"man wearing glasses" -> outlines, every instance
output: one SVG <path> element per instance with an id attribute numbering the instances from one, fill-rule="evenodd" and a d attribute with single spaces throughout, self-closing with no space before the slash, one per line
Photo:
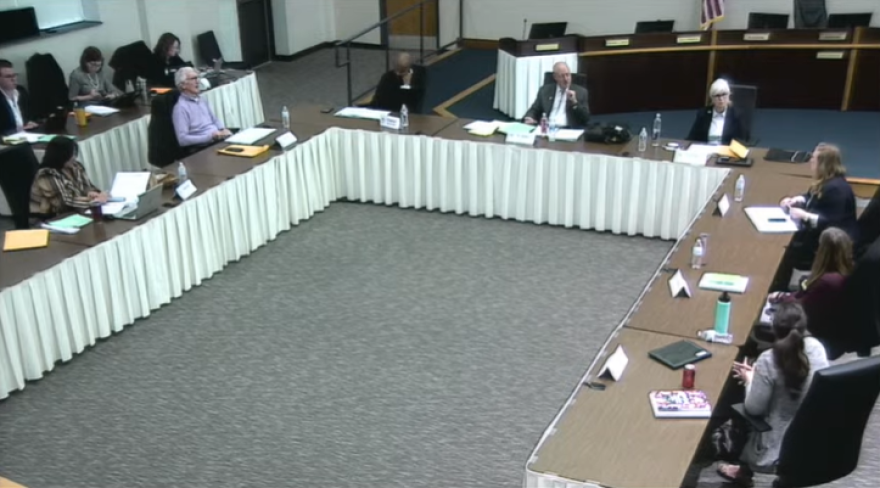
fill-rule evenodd
<path id="1" fill-rule="evenodd" d="M 730 95 L 731 91 L 729 84 L 723 79 L 717 79 L 711 86 L 709 92 L 712 104 L 698 111 L 694 122 L 687 139 L 696 142 L 703 142 L 715 145 L 729 145 L 732 139 L 745 143 L 749 138 L 745 131 L 741 118 L 732 104 Z"/>
<path id="2" fill-rule="evenodd" d="M 2 100 L 0 100 L 0 135 L 7 135 L 35 128 L 38 124 L 28 119 L 28 93 L 23 87 L 17 85 L 17 75 L 11 62 L 0 58 L 0 92 L 2 92 Z"/>
<path id="3" fill-rule="evenodd" d="M 187 66 L 178 70 L 175 74 L 175 83 L 181 93 L 180 97 L 173 110 L 172 119 L 178 142 L 181 147 L 204 145 L 230 137 L 232 133 L 223 126 L 222 122 L 217 119 L 207 102 L 200 94 L 198 72 L 194 69 Z"/>

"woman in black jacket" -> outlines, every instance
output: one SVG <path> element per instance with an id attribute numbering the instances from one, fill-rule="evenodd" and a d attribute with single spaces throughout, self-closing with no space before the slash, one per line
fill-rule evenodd
<path id="1" fill-rule="evenodd" d="M 154 86 L 174 87 L 174 74 L 179 68 L 190 65 L 179 56 L 180 50 L 180 41 L 178 37 L 171 33 L 167 32 L 161 35 L 153 51 L 155 62 L 154 72 L 149 81 Z"/>
<path id="2" fill-rule="evenodd" d="M 718 79 L 711 85 L 709 94 L 712 102 L 708 107 L 702 108 L 697 112 L 696 117 L 687 139 L 692 141 L 712 144 L 729 145 L 732 139 L 745 143 L 749 138 L 741 119 L 731 101 L 730 95 L 731 91 L 728 82 L 722 79 Z"/>

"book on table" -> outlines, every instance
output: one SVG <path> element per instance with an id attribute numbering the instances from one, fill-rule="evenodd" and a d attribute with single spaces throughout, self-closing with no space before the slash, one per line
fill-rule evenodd
<path id="1" fill-rule="evenodd" d="M 707 395 L 702 390 L 660 390 L 649 392 L 649 398 L 650 404 L 655 418 L 707 419 L 711 417 L 712 410 Z"/>

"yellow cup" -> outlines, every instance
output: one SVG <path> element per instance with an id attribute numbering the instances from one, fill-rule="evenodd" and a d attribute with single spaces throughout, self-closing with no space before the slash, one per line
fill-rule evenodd
<path id="1" fill-rule="evenodd" d="M 74 108 L 74 111 L 75 116 L 77 125 L 81 127 L 87 126 L 87 117 L 85 109 L 81 107 Z"/>

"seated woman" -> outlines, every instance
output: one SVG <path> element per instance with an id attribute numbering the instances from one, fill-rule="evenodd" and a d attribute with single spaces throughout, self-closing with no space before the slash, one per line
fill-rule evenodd
<path id="1" fill-rule="evenodd" d="M 103 76 L 102 70 L 104 62 L 101 51 L 97 47 L 90 46 L 84 49 L 80 59 L 79 66 L 70 73 L 69 82 L 69 99 L 87 104 L 97 103 L 101 101 L 115 98 L 120 95 L 120 91 Z"/>
<path id="2" fill-rule="evenodd" d="M 30 213 L 47 217 L 77 209 L 87 208 L 93 202 L 106 203 L 108 195 L 100 191 L 89 179 L 82 164 L 77 161 L 78 147 L 75 141 L 67 137 L 57 136 L 48 143 L 44 157 L 31 188 L 30 201 Z"/>
<path id="3" fill-rule="evenodd" d="M 733 375 L 745 386 L 744 408 L 748 414 L 763 418 L 773 429 L 767 432 L 750 432 L 741 456 L 742 465 L 720 464 L 717 471 L 722 477 L 744 486 L 751 486 L 754 471 L 773 473 L 784 435 L 810 385 L 814 371 L 829 366 L 825 351 L 819 340 L 807 335 L 807 318 L 801 306 L 796 304 L 782 304 L 774 315 L 773 330 L 776 339 L 772 348 L 762 353 L 752 366 L 747 361 L 734 363 Z"/>
<path id="4" fill-rule="evenodd" d="M 153 51 L 155 63 L 154 72 L 150 77 L 149 81 L 151 85 L 167 87 L 174 87 L 174 76 L 177 70 L 182 67 L 191 65 L 181 59 L 179 55 L 180 51 L 180 41 L 178 37 L 171 33 L 167 32 L 161 35 Z"/>
<path id="5" fill-rule="evenodd" d="M 688 140 L 718 145 L 729 145 L 733 138 L 741 142 L 746 142 L 750 136 L 746 132 L 739 115 L 731 102 L 730 95 L 731 91 L 728 82 L 722 79 L 718 79 L 711 85 L 709 93 L 712 103 L 711 105 L 698 111 L 694 122 L 688 136 Z"/>
<path id="6" fill-rule="evenodd" d="M 781 303 L 800 303 L 807 315 L 809 332 L 825 346 L 828 358 L 835 359 L 847 351 L 848 338 L 844 337 L 846 332 L 840 321 L 847 307 L 847 299 L 844 289 L 847 277 L 852 271 L 853 266 L 852 255 L 852 243 L 845 231 L 832 227 L 823 231 L 819 239 L 819 245 L 809 278 L 803 283 L 802 290 L 795 293 L 773 293 L 770 297 L 770 302 Z"/>
<path id="7" fill-rule="evenodd" d="M 845 177 L 845 172 L 839 147 L 822 143 L 814 149 L 809 165 L 813 174 L 813 183 L 804 195 L 784 198 L 780 203 L 783 208 L 788 210 L 791 217 L 799 222 L 801 229 L 794 235 L 786 257 L 787 265 L 797 270 L 807 270 L 811 268 L 818 247 L 819 235 L 828 227 L 837 227 L 848 234 L 852 242 L 858 242 L 858 232 L 855 196 Z"/>

